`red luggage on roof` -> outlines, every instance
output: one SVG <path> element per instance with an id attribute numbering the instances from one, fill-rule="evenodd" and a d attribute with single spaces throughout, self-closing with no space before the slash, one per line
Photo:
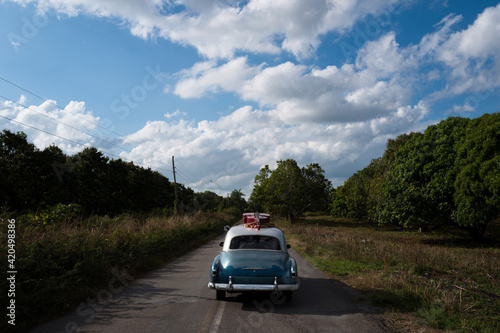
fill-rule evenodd
<path id="1" fill-rule="evenodd" d="M 274 227 L 274 225 L 270 223 L 270 216 L 269 214 L 261 213 L 255 212 L 257 213 L 244 213 L 243 216 L 243 224 L 247 227 L 256 228 L 260 229 L 262 227 Z"/>

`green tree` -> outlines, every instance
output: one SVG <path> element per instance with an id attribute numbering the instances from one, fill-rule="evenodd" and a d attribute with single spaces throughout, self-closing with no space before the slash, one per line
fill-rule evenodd
<path id="1" fill-rule="evenodd" d="M 305 209 L 308 210 L 318 212 L 326 212 L 329 206 L 329 200 L 332 190 L 332 182 L 325 177 L 325 172 L 318 163 L 311 163 L 301 170 L 306 183 L 305 186 L 306 191 L 305 196 L 306 205 Z"/>
<path id="2" fill-rule="evenodd" d="M 195 208 L 202 211 L 211 212 L 215 212 L 219 210 L 223 202 L 223 198 L 215 193 L 211 191 L 207 191 L 200 193 L 194 193 L 194 204 Z"/>
<path id="3" fill-rule="evenodd" d="M 330 200 L 331 198 L 331 207 L 330 205 L 331 210 L 330 212 L 331 216 L 336 217 L 345 217 L 345 218 L 349 217 L 349 212 L 347 204 L 347 197 L 344 193 L 344 187 L 341 185 L 336 188 L 331 195 Z"/>
<path id="4" fill-rule="evenodd" d="M 466 229 L 473 238 L 481 238 L 484 233 L 489 222 L 499 217 L 500 211 L 500 113 L 490 115 L 486 114 L 477 119 L 472 120 L 468 125 L 462 145 L 459 147 L 456 159 L 458 174 L 454 183 L 454 201 L 456 205 L 456 212 L 453 218 L 459 226 Z"/>
<path id="5" fill-rule="evenodd" d="M 5 129 L 0 135 L 0 186 L 2 190 L 0 193 L 0 206 L 13 211 L 26 211 L 28 210 L 37 211 L 44 208 L 49 205 L 53 205 L 68 200 L 68 193 L 69 187 L 61 182 L 54 166 L 58 164 L 64 165 L 66 157 L 58 147 L 50 146 L 41 151 L 32 144 L 28 142 L 26 134 L 22 132 L 13 133 Z"/>
<path id="6" fill-rule="evenodd" d="M 454 186 L 453 186 L 456 175 L 455 159 L 457 148 L 460 145 L 468 119 L 458 118 L 449 118 L 435 125 L 430 126 L 421 134 L 414 135 L 396 152 L 391 171 L 385 182 L 386 198 L 384 205 L 384 212 L 381 216 L 382 222 L 388 222 L 411 228 L 412 227 L 427 229 L 450 223 L 454 208 L 453 198 Z"/>
<path id="7" fill-rule="evenodd" d="M 229 196 L 228 201 L 228 206 L 235 209 L 237 211 L 242 212 L 246 209 L 247 203 L 245 199 L 244 198 L 245 194 L 240 190 L 242 189 L 238 190 L 234 189 Z"/>
<path id="8" fill-rule="evenodd" d="M 269 195 L 268 190 L 268 184 L 272 171 L 267 164 L 264 167 L 260 169 L 259 174 L 255 177 L 254 182 L 254 187 L 250 196 L 249 201 L 250 210 L 255 211 L 262 212 L 268 209 L 266 205 L 267 203 L 266 201 Z"/>
<path id="9" fill-rule="evenodd" d="M 311 164 L 306 167 L 301 169 L 293 159 L 287 159 L 278 161 L 276 170 L 271 171 L 267 165 L 261 169 L 259 173 L 255 178 L 255 185 L 250 198 L 250 206 L 255 210 L 266 211 L 286 217 L 289 221 L 293 222 L 307 210 L 326 209 L 331 188 L 331 183 L 325 178 L 323 169 L 317 164 Z"/>
<path id="10" fill-rule="evenodd" d="M 28 142 L 26 134 L 21 132 L 15 133 L 5 129 L 0 135 L 0 183 L 1 187 L 0 198 L 3 208 L 15 211 L 27 209 L 30 207 L 36 209 L 35 203 L 33 197 L 35 191 L 32 186 L 32 181 L 36 174 L 36 169 L 31 162 L 37 149 L 34 145 Z"/>
<path id="11" fill-rule="evenodd" d="M 73 201 L 83 206 L 85 210 L 92 214 L 103 214 L 107 213 L 109 207 L 112 202 L 107 182 L 108 178 L 108 165 L 109 159 L 94 147 L 86 148 L 81 152 L 69 158 L 68 164 L 72 166 L 71 172 L 68 176 L 68 180 L 74 184 Z"/>

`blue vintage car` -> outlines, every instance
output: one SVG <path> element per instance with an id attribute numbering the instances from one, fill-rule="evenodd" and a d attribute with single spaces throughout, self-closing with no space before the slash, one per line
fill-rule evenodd
<path id="1" fill-rule="evenodd" d="M 300 284 L 296 262 L 289 254 L 285 236 L 281 230 L 268 223 L 260 223 L 258 214 L 255 218 L 248 218 L 251 222 L 233 227 L 228 231 L 224 242 L 220 244 L 223 248 L 219 255 L 214 258 L 211 268 L 208 287 L 216 290 L 216 299 L 221 300 L 225 299 L 226 293 L 252 291 L 280 291 L 285 293 L 287 299 L 291 299 L 294 291 L 298 290 Z M 269 222 L 269 216 L 265 214 L 264 218 Z M 244 214 L 244 223 L 246 218 L 250 214 Z"/>

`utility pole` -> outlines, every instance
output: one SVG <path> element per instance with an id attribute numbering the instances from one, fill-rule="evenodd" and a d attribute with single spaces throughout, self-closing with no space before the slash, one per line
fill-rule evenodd
<path id="1" fill-rule="evenodd" d="M 176 215 L 178 212 L 178 196 L 176 180 L 175 166 L 174 161 L 174 156 L 172 156 L 172 164 L 173 172 L 174 182 L 175 200 L 174 211 Z"/>

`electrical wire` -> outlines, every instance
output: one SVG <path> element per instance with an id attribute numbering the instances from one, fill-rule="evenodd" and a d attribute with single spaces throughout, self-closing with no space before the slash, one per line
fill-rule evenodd
<path id="1" fill-rule="evenodd" d="M 1 80 L 21 90 L 46 102 L 62 111 L 73 115 L 78 118 L 99 128 L 116 135 L 121 138 L 125 137 L 125 136 L 102 126 L 98 123 L 83 117 L 77 113 L 69 111 L 55 103 L 5 78 L 0 76 L 0 80 Z M 80 129 L 44 114 L 28 106 L 22 104 L 0 94 L 0 97 L 19 106 L 37 113 L 51 120 L 64 125 L 86 135 L 110 145 L 131 153 L 134 151 L 126 148 L 103 139 L 84 131 Z M 21 122 L 5 116 L 0 115 L 0 117 L 21 125 L 44 133 L 58 138 L 75 144 L 79 146 L 89 147 L 90 143 L 83 144 L 78 142 L 44 130 Z M 177 170 L 177 174 L 188 183 L 194 184 L 202 182 L 195 176 L 181 163 L 181 167 L 187 171 L 195 180 L 195 181 L 183 173 Z M 112 153 L 101 151 L 103 153 L 110 156 L 114 156 L 126 161 L 134 163 L 139 166 L 150 168 L 149 166 L 129 160 Z M 161 170 L 167 173 L 174 172 L 171 170 L 160 167 L 156 167 L 155 170 Z M 129 138 L 126 139 L 129 141 L 140 145 L 140 143 Z M 145 158 L 145 157 L 135 153 L 140 157 Z"/>
<path id="2" fill-rule="evenodd" d="M 65 123 L 59 120 L 46 115 L 32 108 L 15 101 L 0 94 L 0 97 L 6 100 L 19 106 L 32 111 L 38 113 L 43 116 L 56 122 L 60 123 L 73 129 L 79 132 L 101 141 L 107 144 L 121 149 L 130 153 L 132 153 L 132 150 L 126 148 L 98 137 L 73 126 Z M 31 91 L 20 86 L 0 76 L 0 79 L 34 96 L 43 100 L 59 109 L 64 112 L 70 113 L 76 117 L 105 130 L 121 137 L 125 137 L 120 134 L 110 130 L 102 126 L 95 122 L 89 120 L 83 117 L 76 113 L 66 110 L 50 100 L 44 98 Z M 79 145 L 87 146 L 90 144 L 81 144 L 75 141 L 65 138 L 59 136 L 55 134 L 39 129 L 27 124 L 25 124 L 10 118 L 2 116 L 2 117 L 31 128 L 41 131 L 45 133 Z M 173 171 L 168 169 L 157 167 L 156 170 L 162 170 L 168 173 Z M 107 154 L 121 158 L 120 156 L 115 154 L 105 152 Z M 129 138 L 126 140 L 140 144 L 140 143 L 133 140 Z M 144 156 L 139 155 L 139 156 L 144 158 Z M 137 165 L 142 165 L 140 164 L 136 162 Z"/>
<path id="3" fill-rule="evenodd" d="M 122 135 L 109 129 L 102 126 L 97 123 L 80 116 L 79 114 L 69 111 L 64 108 L 61 107 L 55 103 L 51 100 L 49 100 L 33 92 L 16 84 L 11 81 L 4 78 L 0 76 L 0 79 L 9 84 L 42 100 L 58 108 L 59 109 L 69 113 L 79 118 L 100 128 L 104 130 L 114 134 L 120 137 L 124 137 L 124 135 Z M 128 140 L 138 143 L 130 139 Z"/>
<path id="4" fill-rule="evenodd" d="M 44 133 L 58 138 L 75 144 L 79 146 L 84 146 L 91 147 L 91 145 L 87 143 L 85 144 L 80 143 L 71 139 L 66 138 L 61 136 L 30 125 L 2 115 L 0 115 L 0 117 L 1 117 L 10 121 L 21 125 L 27 127 Z M 138 166 L 140 166 L 144 168 L 150 168 L 149 166 L 129 160 L 113 153 L 107 152 L 100 149 L 98 150 L 107 155 L 116 157 L 127 162 L 131 162 Z M 170 170 L 160 168 L 156 168 L 156 169 L 171 172 Z"/>
<path id="5" fill-rule="evenodd" d="M 24 105 L 20 103 L 14 101 L 0 94 L 0 98 L 2 98 L 15 104 L 19 106 L 37 113 L 49 119 L 73 129 L 78 131 L 91 137 L 101 141 L 108 144 L 127 151 L 132 152 L 131 150 L 121 146 L 115 144 L 93 135 L 78 128 L 71 125 L 65 123 L 55 118 L 53 118 L 41 112 L 30 107 Z"/>

